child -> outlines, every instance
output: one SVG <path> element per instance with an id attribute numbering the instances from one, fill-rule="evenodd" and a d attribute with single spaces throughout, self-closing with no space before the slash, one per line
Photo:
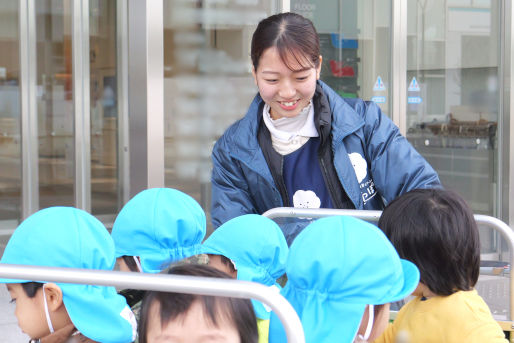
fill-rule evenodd
<path id="1" fill-rule="evenodd" d="M 208 255 L 210 265 L 240 280 L 257 282 L 269 286 L 278 286 L 275 281 L 284 274 L 288 251 L 288 247 L 280 227 L 272 220 L 262 216 L 253 214 L 248 214 L 229 220 L 212 233 L 202 246 L 202 252 Z M 270 310 L 258 301 L 252 300 L 258 322 L 260 343 L 267 341 L 268 334 Z"/>
<path id="2" fill-rule="evenodd" d="M 281 293 L 292 304 L 300 318 L 304 329 L 306 342 L 343 343 L 370 341 L 379 336 L 386 327 L 389 313 L 389 303 L 403 299 L 415 289 L 419 280 L 419 272 L 413 264 L 399 258 L 394 248 L 383 233 L 376 226 L 352 217 L 334 216 L 320 219 L 307 226 L 291 244 L 286 270 L 288 281 Z M 286 342 L 285 332 L 276 315 L 272 313 L 270 321 L 270 342 Z"/>
<path id="3" fill-rule="evenodd" d="M 79 342 L 125 343 L 133 342 L 136 337 L 136 325 L 134 317 L 122 296 L 118 295 L 113 287 L 59 283 L 49 283 L 39 280 L 32 282 L 28 280 L 0 279 L 0 283 L 6 283 L 13 302 L 16 302 L 16 314 L 20 328 L 33 339 L 56 343 L 67 342 L 70 337 L 77 338 Z M 36 212 L 21 223 L 8 242 L 0 263 L 55 267 L 82 268 L 100 270 L 112 270 L 115 264 L 114 247 L 112 240 L 102 223 L 88 213 L 78 209 L 67 207 L 52 207 Z"/>
<path id="4" fill-rule="evenodd" d="M 413 293 L 415 297 L 400 310 L 394 322 L 376 342 L 395 342 L 396 336 L 401 332 L 406 332 L 410 343 L 426 343 L 489 342 L 506 343 L 503 332 L 492 316 L 486 304 L 474 289 L 479 275 L 480 253 L 479 233 L 472 212 L 464 200 L 456 193 L 441 189 L 414 190 L 403 195 L 389 204 L 384 211 L 378 225 L 390 239 L 401 257 L 411 261 L 419 268 L 421 276 L 419 285 Z"/>
<path id="5" fill-rule="evenodd" d="M 141 343 L 176 342 L 182 342 L 199 343 L 203 342 L 222 343 L 257 343 L 257 331 L 255 318 L 251 303 L 248 299 L 229 298 L 176 293 L 169 293 L 150 291 L 144 297 L 141 313 L 141 321 L 139 335 Z M 174 266 L 169 270 L 169 274 L 195 276 L 223 278 L 230 278 L 225 273 L 204 265 L 189 264 Z"/>
<path id="6" fill-rule="evenodd" d="M 198 254 L 200 246 L 206 232 L 206 220 L 204 211 L 195 200 L 186 194 L 174 189 L 166 188 L 154 188 L 142 191 L 127 202 L 116 218 L 111 234 L 115 244 L 117 261 L 122 271 L 135 271 L 153 273 L 157 273 L 164 269 L 171 263 Z"/>
<path id="7" fill-rule="evenodd" d="M 213 149 L 212 194 L 212 223 L 215 228 L 232 218 L 249 213 L 261 214 L 272 208 L 286 206 L 296 207 L 382 210 L 385 204 L 410 189 L 436 187 L 440 185 L 437 174 L 400 133 L 398 129 L 376 104 L 358 99 L 343 99 L 331 88 L 319 80 L 322 64 L 318 34 L 311 21 L 295 13 L 280 13 L 264 19 L 259 23 L 253 35 L 251 45 L 252 74 L 259 91 L 244 117 L 226 130 Z M 287 241 L 291 241 L 301 228 L 291 225 L 284 229 Z"/>

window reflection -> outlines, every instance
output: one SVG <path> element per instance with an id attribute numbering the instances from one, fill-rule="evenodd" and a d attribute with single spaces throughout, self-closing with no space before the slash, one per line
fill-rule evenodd
<path id="1" fill-rule="evenodd" d="M 0 2 L 0 118 L 0 220 L 19 220 L 21 212 L 21 131 L 20 124 L 21 120 L 20 103 L 20 81 L 18 20 L 19 16 L 18 1 L 11 0 Z"/>
<path id="2" fill-rule="evenodd" d="M 466 6 L 453 6 L 451 1 L 409 1 L 408 40 L 408 70 L 407 74 L 408 96 L 407 120 L 408 130 L 407 136 L 419 152 L 423 154 L 437 171 L 444 185 L 456 190 L 466 198 L 476 213 L 495 215 L 497 182 L 496 175 L 497 132 L 499 95 L 498 78 L 499 52 L 499 28 L 498 1 L 468 2 Z"/>
<path id="3" fill-rule="evenodd" d="M 164 1 L 164 57 L 165 131 L 165 186 L 179 189 L 194 197 L 206 210 L 210 210 L 210 181 L 211 165 L 210 154 L 215 141 L 231 123 L 243 116 L 257 91 L 251 75 L 251 65 L 249 56 L 251 36 L 258 22 L 270 14 L 273 1 L 228 0 L 223 2 Z"/>
<path id="4" fill-rule="evenodd" d="M 36 10 L 37 55 L 37 85 L 38 89 L 37 100 L 38 122 L 39 178 L 40 209 L 57 205 L 74 206 L 74 145 L 73 134 L 74 130 L 73 109 L 72 58 L 71 31 L 71 1 L 52 1 L 44 0 L 35 2 Z"/>
<path id="5" fill-rule="evenodd" d="M 96 215 L 103 214 L 117 214 L 120 204 L 120 197 L 118 177 L 118 106 L 116 60 L 116 1 L 108 1 L 92 0 L 90 4 L 90 78 L 91 86 L 90 91 L 91 105 L 91 189 L 92 213 Z"/>
<path id="6" fill-rule="evenodd" d="M 20 125 L 21 121 L 20 102 L 20 67 L 19 63 L 18 0 L 0 1 L 0 52 L 0 99 L 0 220 L 19 220 L 21 212 L 21 130 Z"/>
<path id="7" fill-rule="evenodd" d="M 387 115 L 391 113 L 390 87 L 391 11 L 391 0 L 329 1 L 308 2 L 301 0 L 290 0 L 291 11 L 310 19 L 314 24 L 319 35 L 321 55 L 323 56 L 321 79 L 344 98 L 354 98 L 358 97 L 376 102 Z"/>

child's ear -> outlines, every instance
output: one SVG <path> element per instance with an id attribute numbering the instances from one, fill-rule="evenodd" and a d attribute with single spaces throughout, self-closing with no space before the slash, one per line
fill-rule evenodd
<path id="1" fill-rule="evenodd" d="M 53 311 L 53 312 L 57 311 L 60 307 L 64 305 L 63 300 L 63 296 L 61 288 L 57 285 L 53 283 L 48 283 L 44 285 L 44 289 L 49 311 Z"/>

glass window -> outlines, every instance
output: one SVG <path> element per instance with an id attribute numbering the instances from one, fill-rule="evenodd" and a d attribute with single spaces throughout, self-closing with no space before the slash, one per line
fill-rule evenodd
<path id="1" fill-rule="evenodd" d="M 15 226 L 21 215 L 21 138 L 20 83 L 19 46 L 19 37 L 18 22 L 19 14 L 18 1 L 14 0 L 0 2 L 0 121 L 0 221 L 11 220 L 15 221 L 14 225 L 9 226 Z"/>
<path id="2" fill-rule="evenodd" d="M 164 61 L 165 161 L 165 186 L 179 189 L 194 197 L 206 211 L 210 211 L 210 184 L 211 162 L 210 155 L 214 143 L 229 125 L 243 116 L 257 91 L 251 74 L 250 49 L 251 37 L 258 21 L 268 16 L 275 10 L 272 6 L 275 2 L 262 0 L 257 1 L 234 0 L 221 2 L 183 1 L 174 1 L 166 0 L 164 4 Z"/>
<path id="3" fill-rule="evenodd" d="M 116 41 L 116 1 L 109 1 L 91 0 L 89 4 L 90 8 L 90 78 L 91 86 L 90 90 L 91 106 L 91 189 L 92 213 L 96 215 L 117 213 L 120 205 L 120 197 L 118 177 L 118 113 Z"/>
<path id="4" fill-rule="evenodd" d="M 499 2 L 493 1 L 468 2 L 465 6 L 453 6 L 451 1 L 408 1 L 408 48 L 407 83 L 408 88 L 407 127 L 407 137 L 416 148 L 431 164 L 437 171 L 444 185 L 457 191 L 467 199 L 475 213 L 496 215 L 497 201 L 497 131 L 499 103 Z"/>
<path id="5" fill-rule="evenodd" d="M 35 2 L 36 10 L 37 55 L 37 104 L 38 118 L 39 184 L 40 208 L 44 208 L 57 205 L 74 206 L 74 120 L 72 70 L 72 50 L 71 35 L 72 29 L 70 0 L 58 1 L 42 0 Z"/>
<path id="6" fill-rule="evenodd" d="M 391 90 L 390 66 L 391 24 L 391 0 L 374 1 L 370 0 L 358 1 L 351 0 L 337 1 L 291 0 L 290 5 L 292 11 L 312 20 L 319 34 L 321 54 L 323 58 L 321 79 L 343 97 L 350 98 L 358 97 L 376 102 L 386 114 L 390 114 L 391 110 L 390 94 Z"/>
<path id="7" fill-rule="evenodd" d="M 500 1 L 439 1 L 408 1 L 407 79 L 407 138 L 437 171 L 444 186 L 454 190 L 463 196 L 476 214 L 498 215 L 498 147 L 498 127 L 500 96 L 499 74 L 500 48 Z M 508 278 L 503 273 L 507 258 L 502 250 L 500 236 L 488 228 L 480 227 L 481 249 L 481 274 L 476 288 L 487 303 L 496 319 L 506 320 L 508 312 Z"/>

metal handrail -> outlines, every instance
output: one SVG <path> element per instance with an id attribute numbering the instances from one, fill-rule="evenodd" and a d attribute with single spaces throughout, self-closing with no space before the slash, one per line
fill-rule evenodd
<path id="1" fill-rule="evenodd" d="M 283 324 L 287 336 L 288 342 L 305 343 L 303 327 L 294 309 L 286 299 L 272 288 L 253 282 L 205 277 L 188 276 L 165 274 L 153 274 L 97 270 L 34 266 L 7 264 L 0 264 L 0 278 L 79 284 L 110 286 L 122 288 L 138 289 L 181 293 L 240 298 L 252 298 L 268 305 L 276 314 Z"/>
<path id="2" fill-rule="evenodd" d="M 345 209 L 313 209 L 303 208 L 279 207 L 268 210 L 262 215 L 271 219 L 282 217 L 290 218 L 295 217 L 319 218 L 328 216 L 341 215 L 352 216 L 364 220 L 377 223 L 381 215 L 382 211 L 351 210 Z M 477 224 L 484 225 L 500 232 L 508 244 L 510 253 L 510 271 L 509 276 L 510 280 L 509 285 L 509 303 L 510 307 L 509 318 L 510 321 L 514 320 L 514 273 L 512 269 L 514 268 L 514 232 L 509 226 L 502 221 L 494 217 L 483 215 L 473 215 Z"/>

